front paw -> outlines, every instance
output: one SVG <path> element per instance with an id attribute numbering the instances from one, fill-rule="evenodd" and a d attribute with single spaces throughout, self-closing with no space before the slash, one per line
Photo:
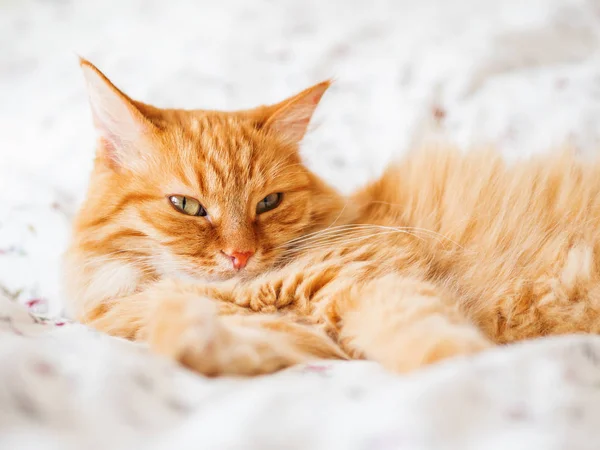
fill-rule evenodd
<path id="1" fill-rule="evenodd" d="M 219 316 L 217 312 L 218 304 L 215 300 L 204 297 L 195 291 L 181 289 L 176 285 L 163 286 L 147 291 L 154 306 L 145 337 L 151 349 L 174 360 L 195 371 L 208 376 L 227 375 L 254 375 L 270 373 L 300 362 L 304 362 L 307 358 L 292 346 L 279 341 L 279 335 L 261 327 L 261 316 L 248 317 L 242 314 Z"/>
<path id="2" fill-rule="evenodd" d="M 389 351 L 380 355 L 380 361 L 387 369 L 397 372 L 405 373 L 450 358 L 475 354 L 492 347 L 494 345 L 471 325 L 449 323 L 443 320 L 436 321 L 433 317 L 430 323 L 426 320 L 401 331 L 396 337 L 392 337 L 392 341 L 396 341 L 394 346 L 389 347 Z"/>
<path id="3" fill-rule="evenodd" d="M 146 295 L 151 296 L 154 306 L 149 322 L 146 339 L 151 349 L 157 353 L 164 355 L 194 370 L 207 375 L 212 375 L 218 373 L 218 353 L 223 345 L 225 338 L 225 333 L 217 315 L 217 308 L 212 300 L 199 296 L 174 290 L 159 290 L 149 290 Z"/>

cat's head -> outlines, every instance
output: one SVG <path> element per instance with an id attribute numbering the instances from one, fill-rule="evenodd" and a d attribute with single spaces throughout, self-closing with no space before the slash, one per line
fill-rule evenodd
<path id="1" fill-rule="evenodd" d="M 313 113 L 330 82 L 320 83 L 276 105 L 236 112 L 160 109 L 133 100 L 120 91 L 91 63 L 81 60 L 99 141 L 97 156 L 89 191 L 78 218 L 75 232 L 86 236 L 78 241 L 89 251 L 131 260 L 167 276 L 186 275 L 199 278 L 225 279 L 238 275 L 254 275 L 268 269 L 282 256 L 288 242 L 306 233 L 330 224 L 342 209 L 342 198 L 302 164 L 298 149 Z"/>

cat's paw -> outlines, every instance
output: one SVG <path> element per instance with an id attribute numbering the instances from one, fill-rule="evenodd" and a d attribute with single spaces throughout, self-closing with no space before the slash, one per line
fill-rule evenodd
<path id="1" fill-rule="evenodd" d="M 187 290 L 176 284 L 167 285 L 163 283 L 157 287 L 148 290 L 147 294 L 155 305 L 144 337 L 153 351 L 166 356 L 197 372 L 208 376 L 229 375 L 254 375 L 270 373 L 297 363 L 306 361 L 306 357 L 298 352 L 293 346 L 277 341 L 277 335 L 260 326 L 260 317 L 245 317 L 241 315 L 218 316 L 216 302 L 195 292 Z"/>
<path id="2" fill-rule="evenodd" d="M 492 343 L 475 328 L 467 324 L 452 324 L 448 323 L 436 324 L 430 324 L 420 323 L 401 332 L 399 338 L 400 342 L 394 347 L 397 351 L 384 356 L 381 361 L 385 367 L 393 371 L 405 373 L 450 358 L 475 354 L 492 347 Z"/>
<path id="3" fill-rule="evenodd" d="M 211 376 L 217 369 L 219 355 L 226 339 L 226 333 L 219 321 L 216 305 L 209 299 L 199 296 L 170 289 L 151 289 L 146 293 L 151 297 L 155 306 L 151 314 L 145 337 L 151 349 L 156 352 L 175 360 L 192 369 Z"/>

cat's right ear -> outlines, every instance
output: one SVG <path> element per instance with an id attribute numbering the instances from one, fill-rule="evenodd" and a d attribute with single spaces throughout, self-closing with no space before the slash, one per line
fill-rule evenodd
<path id="1" fill-rule="evenodd" d="M 84 75 L 95 127 L 98 133 L 101 144 L 101 156 L 105 157 L 112 168 L 122 168 L 135 169 L 145 158 L 140 153 L 141 141 L 155 129 L 154 125 L 143 115 L 130 98 L 117 88 L 103 73 L 87 60 L 80 58 L 80 64 Z"/>
<path id="2" fill-rule="evenodd" d="M 299 144 L 307 131 L 309 123 L 317 106 L 325 92 L 331 85 L 331 81 L 324 81 L 313 86 L 277 104 L 259 109 L 260 113 L 264 116 L 260 127 L 276 134 L 284 141 L 294 144 Z"/>

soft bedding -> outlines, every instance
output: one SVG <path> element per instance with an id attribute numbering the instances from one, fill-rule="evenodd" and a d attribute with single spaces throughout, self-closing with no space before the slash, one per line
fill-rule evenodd
<path id="1" fill-rule="evenodd" d="M 337 81 L 316 115 L 317 126 L 304 145 L 305 158 L 319 174 L 346 191 L 377 173 L 390 158 L 432 136 L 464 146 L 495 145 L 513 160 L 566 144 L 591 157 L 600 151 L 600 3 L 596 0 L 492 0 L 360 1 L 174 1 L 90 2 L 21 0 L 0 4 L 0 303 L 0 449 L 118 448 L 287 449 L 597 449 L 600 443 L 600 336 L 574 336 L 546 339 L 498 349 L 472 359 L 451 361 L 405 377 L 390 375 L 369 362 L 318 362 L 257 379 L 205 379 L 148 353 L 142 346 L 101 335 L 62 317 L 59 256 L 65 246 L 73 210 L 82 199 L 93 153 L 93 133 L 82 81 L 72 51 L 94 59 L 131 94 L 157 104 L 226 109 L 240 108 L 285 97 L 299 88 L 333 75 Z"/>
<path id="2" fill-rule="evenodd" d="M 192 449 L 420 449 L 595 449 L 600 437 L 600 337 L 577 336 L 540 340 L 497 350 L 471 360 L 457 360 L 405 377 L 391 376 L 372 362 L 318 362 L 296 367 L 274 375 L 250 379 L 205 379 L 148 353 L 144 348 L 85 329 L 79 325 L 40 318 L 6 298 L 1 298 L 0 311 L 0 448 L 73 449 L 165 448 Z"/>

